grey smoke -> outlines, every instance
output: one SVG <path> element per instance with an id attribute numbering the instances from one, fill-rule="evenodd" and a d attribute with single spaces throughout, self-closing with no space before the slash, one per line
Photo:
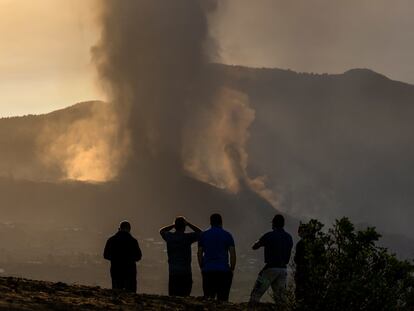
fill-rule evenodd
<path id="1" fill-rule="evenodd" d="M 93 50 L 94 57 L 105 88 L 123 125 L 120 135 L 131 135 L 132 155 L 127 171 L 139 168 L 137 174 L 145 168 L 149 172 L 158 170 L 161 174 L 176 173 L 188 174 L 200 180 L 234 192 L 245 186 L 252 188 L 266 196 L 262 182 L 249 179 L 246 173 L 247 159 L 245 148 L 248 137 L 248 129 L 254 118 L 254 111 L 249 107 L 248 98 L 243 93 L 221 88 L 220 77 L 212 76 L 210 62 L 212 58 L 217 59 L 218 51 L 217 46 L 209 31 L 209 18 L 219 6 L 216 0 L 191 0 L 175 1 L 153 0 L 131 0 L 115 1 L 102 1 L 102 34 L 100 42 Z"/>

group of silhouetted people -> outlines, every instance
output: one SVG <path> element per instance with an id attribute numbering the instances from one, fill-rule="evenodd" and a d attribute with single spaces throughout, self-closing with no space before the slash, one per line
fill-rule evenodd
<path id="1" fill-rule="evenodd" d="M 236 262 L 236 253 L 234 240 L 231 233 L 223 229 L 223 222 L 220 214 L 211 214 L 210 219 L 210 228 L 204 231 L 181 216 L 176 218 L 173 224 L 160 228 L 160 234 L 166 243 L 169 269 L 169 276 L 168 291 L 170 296 L 190 296 L 193 282 L 192 277 L 191 261 L 192 257 L 191 248 L 192 243 L 198 242 L 198 261 L 202 274 L 202 284 L 204 297 L 221 301 L 228 301 Z M 264 293 L 271 287 L 275 296 L 282 297 L 285 291 L 287 280 L 287 266 L 290 260 L 293 243 L 292 236 L 283 229 L 285 221 L 283 215 L 276 215 L 272 221 L 272 231 L 266 233 L 251 247 L 255 250 L 264 247 L 265 267 L 260 271 L 251 293 L 250 300 L 252 304 L 259 302 Z M 143 257 L 137 241 L 130 233 L 131 227 L 127 221 L 122 221 L 118 232 L 107 241 L 104 252 L 104 258 L 111 261 L 112 288 L 135 292 L 137 288 L 136 275 L 136 263 Z M 302 242 L 298 242 L 295 262 L 300 262 L 304 256 L 301 252 Z M 187 226 L 193 232 L 186 232 Z"/>

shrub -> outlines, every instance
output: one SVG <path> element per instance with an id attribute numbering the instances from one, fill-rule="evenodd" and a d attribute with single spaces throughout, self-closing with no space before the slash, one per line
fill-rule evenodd
<path id="1" fill-rule="evenodd" d="M 333 227 L 326 232 L 322 231 L 323 226 L 318 220 L 312 220 L 306 224 L 302 224 L 303 236 L 303 261 L 296 266 L 296 310 L 332 310 L 339 311 L 366 310 L 385 311 L 396 310 L 400 311 L 414 310 L 414 280 L 413 275 L 414 267 L 411 262 L 398 260 L 394 254 L 389 253 L 387 249 L 376 245 L 380 237 L 374 228 L 370 227 L 364 230 L 358 231 L 346 217 L 336 221 Z"/>

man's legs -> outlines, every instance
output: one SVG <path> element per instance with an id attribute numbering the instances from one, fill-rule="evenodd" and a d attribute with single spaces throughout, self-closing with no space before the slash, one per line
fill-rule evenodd
<path id="1" fill-rule="evenodd" d="M 229 299 L 229 295 L 232 283 L 233 275 L 234 274 L 230 271 L 226 272 L 218 272 L 217 283 L 217 300 L 222 301 L 228 301 Z"/>
<path id="2" fill-rule="evenodd" d="M 294 277 L 295 281 L 295 298 L 297 301 L 301 301 L 303 300 L 305 291 L 304 290 L 305 288 L 304 283 L 304 279 L 305 279 L 304 275 L 298 268 L 298 266 L 296 266 L 296 269 Z"/>
<path id="3" fill-rule="evenodd" d="M 272 269 L 272 270 L 274 274 L 274 278 L 271 284 L 272 289 L 274 297 L 274 299 L 283 302 L 286 298 L 285 294 L 286 294 L 287 269 L 278 268 L 274 268 L 276 269 Z"/>
<path id="4" fill-rule="evenodd" d="M 267 269 L 261 271 L 258 276 L 250 296 L 250 302 L 259 302 L 264 293 L 265 293 L 270 286 L 271 285 L 271 281 L 266 273 Z"/>
<path id="5" fill-rule="evenodd" d="M 137 289 L 137 284 L 136 275 L 134 274 L 135 275 L 130 275 L 124 276 L 126 275 L 112 277 L 112 289 L 119 290 L 124 290 L 130 292 L 136 293 Z"/>
<path id="6" fill-rule="evenodd" d="M 261 298 L 271 285 L 274 292 L 277 292 L 283 283 L 283 288 L 285 288 L 287 274 L 286 269 L 272 268 L 268 268 L 270 269 L 265 269 L 260 272 L 257 279 L 253 289 L 251 293 L 250 302 L 259 302 Z"/>
<path id="7" fill-rule="evenodd" d="M 217 280 L 216 282 L 217 277 L 216 272 L 202 272 L 203 284 L 203 289 L 204 297 L 206 298 L 213 299 L 215 298 L 217 293 L 217 287 L 216 289 Z"/>
<path id="8" fill-rule="evenodd" d="M 169 276 L 168 291 L 168 295 L 171 296 L 177 296 L 177 295 L 178 289 L 177 291 L 178 285 L 177 276 L 173 275 L 170 274 Z"/>
<path id="9" fill-rule="evenodd" d="M 124 283 L 124 289 L 129 292 L 136 293 L 137 291 L 137 283 L 136 274 L 132 275 L 127 275 L 129 276 L 125 278 Z"/>
<path id="10" fill-rule="evenodd" d="M 125 290 L 129 292 L 136 292 L 137 288 L 137 273 L 135 264 L 127 267 L 117 264 L 111 263 L 111 268 L 110 272 L 112 280 L 112 288 L 118 290 Z"/>
<path id="11" fill-rule="evenodd" d="M 169 278 L 169 295 L 172 296 L 182 296 L 180 297 L 188 296 L 191 294 L 192 286 L 192 275 L 190 274 L 180 274 L 176 275 L 170 275 Z"/>
<path id="12" fill-rule="evenodd" d="M 123 289 L 122 283 L 122 279 L 121 279 L 117 277 L 112 277 L 112 289 L 116 290 L 120 290 Z"/>
<path id="13" fill-rule="evenodd" d="M 122 274 L 120 273 L 115 265 L 111 264 L 110 275 L 111 275 L 112 285 L 112 289 L 117 290 L 119 290 L 123 289 Z"/>
<path id="14" fill-rule="evenodd" d="M 187 275 L 183 275 L 182 280 L 182 296 L 190 296 L 191 294 L 193 281 L 192 279 L 192 275 L 190 274 L 185 274 Z"/>

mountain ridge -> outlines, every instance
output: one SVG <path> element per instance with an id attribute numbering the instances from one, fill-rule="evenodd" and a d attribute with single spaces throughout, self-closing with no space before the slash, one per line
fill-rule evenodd
<path id="1" fill-rule="evenodd" d="M 251 67 L 239 65 L 226 65 L 218 63 L 213 63 L 212 66 L 225 67 L 232 69 L 236 69 L 246 71 L 257 71 L 290 74 L 301 76 L 324 77 L 342 77 L 351 75 L 352 76 L 374 77 L 375 76 L 391 81 L 407 85 L 414 87 L 412 83 L 392 79 L 383 74 L 371 69 L 367 68 L 358 68 L 360 67 L 352 68 L 347 70 L 342 73 L 324 73 L 302 72 L 289 69 L 283 69 L 275 67 L 270 68 L 266 67 Z M 77 108 L 88 105 L 95 102 L 99 102 L 103 103 L 105 101 L 97 100 L 89 100 L 85 101 L 82 101 L 69 106 L 60 108 L 49 112 L 36 114 L 37 113 L 4 117 L 0 117 L 0 120 L 12 119 L 26 117 L 32 117 L 48 115 L 56 113 L 61 113 L 76 107 Z"/>

